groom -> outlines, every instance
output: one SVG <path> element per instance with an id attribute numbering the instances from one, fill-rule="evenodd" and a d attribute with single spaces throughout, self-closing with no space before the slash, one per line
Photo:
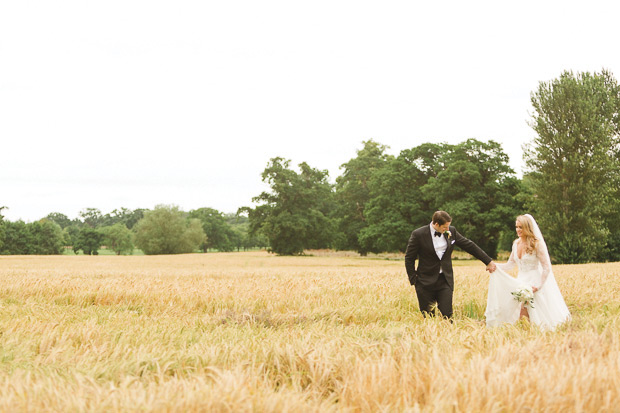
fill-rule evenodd
<path id="1" fill-rule="evenodd" d="M 431 305 L 436 302 L 439 310 L 445 318 L 451 318 L 453 312 L 452 303 L 454 284 L 451 256 L 455 245 L 487 264 L 487 270 L 491 273 L 495 271 L 496 267 L 489 256 L 472 241 L 462 236 L 451 224 L 452 219 L 446 211 L 436 211 L 433 216 L 431 224 L 420 228 L 413 231 L 408 243 L 405 258 L 405 264 L 410 283 L 415 287 L 420 309 L 425 316 L 431 314 Z M 415 259 L 419 260 L 417 270 L 415 266 Z"/>

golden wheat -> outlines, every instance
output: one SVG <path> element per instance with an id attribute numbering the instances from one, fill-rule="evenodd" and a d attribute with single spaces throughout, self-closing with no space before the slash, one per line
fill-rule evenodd
<path id="1" fill-rule="evenodd" d="M 263 411 L 267 412 L 348 411 L 354 412 L 397 411 L 620 411 L 620 263 L 555 266 L 556 277 L 574 318 L 555 332 L 542 332 L 524 322 L 488 331 L 483 320 L 488 276 L 481 263 L 463 262 L 456 267 L 455 322 L 421 317 L 414 292 L 408 284 L 402 261 L 336 256 L 306 257 L 279 257 L 260 252 L 147 257 L 0 257 L 0 411 Z"/>

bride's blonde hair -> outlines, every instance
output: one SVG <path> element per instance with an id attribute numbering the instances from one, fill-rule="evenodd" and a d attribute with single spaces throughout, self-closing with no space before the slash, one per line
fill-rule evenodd
<path id="1" fill-rule="evenodd" d="M 523 215 L 519 215 L 516 220 L 517 222 L 521 224 L 521 229 L 523 234 L 525 238 L 525 253 L 532 253 L 537 249 L 538 240 L 535 236 L 532 225 L 530 220 L 527 216 Z"/>

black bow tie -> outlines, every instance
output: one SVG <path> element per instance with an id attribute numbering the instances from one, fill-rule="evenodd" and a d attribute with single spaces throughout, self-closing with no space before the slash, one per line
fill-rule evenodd
<path id="1" fill-rule="evenodd" d="M 442 235 L 440 232 L 436 231 L 435 230 L 434 236 L 439 237 Z"/>

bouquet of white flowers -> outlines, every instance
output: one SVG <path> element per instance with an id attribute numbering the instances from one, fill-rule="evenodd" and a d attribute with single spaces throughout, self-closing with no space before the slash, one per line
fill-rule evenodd
<path id="1" fill-rule="evenodd" d="M 511 293 L 513 295 L 514 299 L 534 309 L 533 303 L 534 299 L 534 295 L 533 291 L 531 287 L 527 286 L 528 287 L 522 287 L 515 291 Z"/>

